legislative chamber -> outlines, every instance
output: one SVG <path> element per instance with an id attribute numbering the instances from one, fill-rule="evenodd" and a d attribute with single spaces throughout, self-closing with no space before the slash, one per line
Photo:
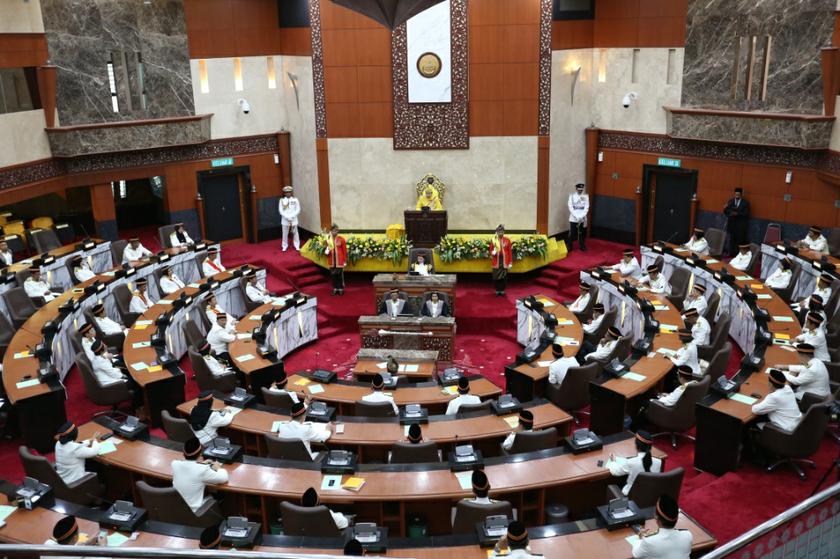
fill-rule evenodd
<path id="1" fill-rule="evenodd" d="M 10 0 L 0 3 L 0 447 L 0 557 L 304 558 L 716 558 L 837 557 L 840 532 L 840 136 L 836 119 L 840 82 L 840 39 L 836 0 L 737 2 L 706 0 Z"/>

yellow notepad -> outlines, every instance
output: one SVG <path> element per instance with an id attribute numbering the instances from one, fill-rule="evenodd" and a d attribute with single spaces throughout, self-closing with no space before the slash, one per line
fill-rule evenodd
<path id="1" fill-rule="evenodd" d="M 789 340 L 790 340 L 790 335 L 781 333 L 774 333 L 773 336 L 778 339 Z"/>
<path id="2" fill-rule="evenodd" d="M 454 385 L 452 386 L 447 386 L 442 389 L 442 392 L 445 394 L 453 395 L 457 393 L 457 391 L 458 387 Z"/>
<path id="3" fill-rule="evenodd" d="M 765 286 L 762 284 L 750 284 L 750 288 L 754 290 L 759 290 L 764 289 Z"/>
<path id="4" fill-rule="evenodd" d="M 147 372 L 154 373 L 154 372 L 158 372 L 162 370 L 162 366 L 160 365 L 153 365 L 155 366 L 150 366 L 147 368 Z"/>
<path id="5" fill-rule="evenodd" d="M 141 324 L 143 325 L 135 325 L 133 329 L 138 330 L 143 330 L 147 328 L 149 326 L 145 324 Z"/>
<path id="6" fill-rule="evenodd" d="M 510 415 L 503 418 L 506 423 L 512 428 L 514 428 L 518 427 L 519 423 L 519 419 L 518 415 Z"/>
<path id="7" fill-rule="evenodd" d="M 365 483 L 365 479 L 358 477 L 350 477 L 342 484 L 342 488 L 347 490 L 354 491 L 358 491 L 362 488 Z"/>
<path id="8" fill-rule="evenodd" d="M 302 378 L 298 380 L 294 383 L 294 384 L 298 386 L 305 386 L 311 383 L 312 381 L 306 378 Z"/>

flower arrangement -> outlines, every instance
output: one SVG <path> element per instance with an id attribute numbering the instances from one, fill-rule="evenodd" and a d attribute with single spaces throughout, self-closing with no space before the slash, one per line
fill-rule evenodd
<path id="1" fill-rule="evenodd" d="M 364 258 L 387 260 L 396 265 L 400 264 L 403 258 L 407 257 L 412 246 L 403 235 L 395 239 L 379 239 L 369 236 L 349 236 L 347 240 L 348 261 L 353 264 Z M 311 240 L 309 249 L 319 257 L 324 257 L 327 249 L 327 234 L 326 230 Z"/>
<path id="2" fill-rule="evenodd" d="M 486 259 L 490 257 L 490 250 L 489 241 L 485 239 L 466 239 L 447 235 L 442 238 L 440 243 L 435 249 L 443 263 L 449 263 L 459 260 Z M 548 256 L 548 242 L 546 237 L 535 235 L 527 235 L 512 241 L 512 252 L 514 260 L 521 260 L 529 256 L 539 256 L 544 259 Z"/>

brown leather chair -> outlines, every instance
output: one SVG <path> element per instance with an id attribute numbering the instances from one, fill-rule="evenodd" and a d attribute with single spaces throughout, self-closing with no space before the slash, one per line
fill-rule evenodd
<path id="1" fill-rule="evenodd" d="M 357 401 L 355 404 L 355 416 L 380 417 L 395 417 L 396 415 L 390 402 L 375 402 Z"/>
<path id="2" fill-rule="evenodd" d="M 557 446 L 558 436 L 557 430 L 554 426 L 546 429 L 535 431 L 527 431 L 517 432 L 511 449 L 506 451 L 502 449 L 502 454 L 513 454 L 538 451 L 553 448 Z"/>
<path id="3" fill-rule="evenodd" d="M 664 268 L 664 257 L 661 255 L 657 255 L 654 261 L 654 263 L 657 267 L 659 273 L 662 273 Z M 646 274 L 646 270 L 642 270 L 645 272 Z"/>
<path id="4" fill-rule="evenodd" d="M 158 228 L 159 236 L 160 246 L 164 248 L 173 248 L 170 240 L 171 235 L 175 230 L 176 227 L 175 224 L 170 224 L 168 225 L 164 225 Z"/>
<path id="5" fill-rule="evenodd" d="M 130 303 L 133 296 L 127 285 L 123 283 L 114 287 L 112 291 L 117 309 L 120 315 L 122 324 L 129 328 L 130 328 L 141 314 L 134 312 L 130 311 Z"/>
<path id="6" fill-rule="evenodd" d="M 125 340 L 125 336 L 122 332 L 106 336 L 95 320 L 91 308 L 83 310 L 83 314 L 87 322 L 91 323 L 96 333 L 97 338 L 103 341 L 107 347 L 111 347 L 118 348 L 121 352 Z"/>
<path id="7" fill-rule="evenodd" d="M 112 262 L 114 266 L 120 266 L 123 262 L 123 254 L 125 249 L 128 244 L 128 240 L 120 239 L 111 242 L 110 246 L 110 250 L 112 255 Z"/>
<path id="8" fill-rule="evenodd" d="M 87 396 L 94 404 L 102 406 L 110 406 L 112 410 L 116 410 L 120 404 L 127 402 L 131 404 L 134 394 L 127 381 L 122 381 L 106 386 L 102 386 L 96 378 L 92 370 L 90 363 L 84 353 L 76 355 L 74 360 L 82 378 L 85 390 Z"/>
<path id="9" fill-rule="evenodd" d="M 99 496 L 103 495 L 104 489 L 96 474 L 92 472 L 86 473 L 83 477 L 69 485 L 64 482 L 58 474 L 53 466 L 46 458 L 32 454 L 26 446 L 19 446 L 19 452 L 25 475 L 33 478 L 52 487 L 56 498 L 68 501 L 85 506 L 96 504 Z"/>
<path id="10" fill-rule="evenodd" d="M 149 485 L 144 481 L 136 481 L 136 487 L 142 502 L 141 506 L 148 511 L 149 520 L 164 522 L 202 528 L 218 525 L 222 517 L 220 508 L 217 502 L 211 497 L 197 512 L 193 512 L 180 495 L 173 487 L 154 487 Z"/>
<path id="11" fill-rule="evenodd" d="M 162 410 L 161 415 L 162 425 L 168 439 L 180 443 L 184 443 L 188 440 L 195 437 L 195 435 L 186 419 L 174 417 L 166 410 Z"/>
<path id="12" fill-rule="evenodd" d="M 187 345 L 197 348 L 202 345 L 206 338 L 194 320 L 190 318 L 185 318 L 182 328 Z"/>
<path id="13" fill-rule="evenodd" d="M 724 344 L 728 338 L 730 329 L 731 319 L 728 313 L 722 312 L 717 321 L 711 326 L 710 335 L 710 343 L 707 345 L 697 345 L 698 354 L 698 358 L 703 360 L 710 361 L 719 350 L 723 348 Z"/>
<path id="14" fill-rule="evenodd" d="M 576 422 L 579 423 L 579 414 L 584 413 L 580 410 L 590 405 L 590 383 L 596 379 L 601 369 L 600 363 L 592 362 L 582 366 L 569 368 L 561 384 L 557 385 L 547 382 L 545 390 L 546 398 L 557 406 L 573 416 Z"/>
<path id="15" fill-rule="evenodd" d="M 705 376 L 709 376 L 712 382 L 716 381 L 721 376 L 725 374 L 731 352 L 732 346 L 731 342 L 726 342 L 720 350 L 718 350 L 704 368 L 701 361 L 701 370 L 703 370 Z"/>
<path id="16" fill-rule="evenodd" d="M 513 512 L 511 503 L 507 501 L 495 501 L 489 504 L 476 503 L 470 499 L 465 499 L 460 501 L 456 504 L 452 530 L 453 534 L 475 533 L 475 528 L 476 524 L 482 522 L 489 516 L 504 515 L 513 521 Z"/>
<path id="17" fill-rule="evenodd" d="M 685 432 L 695 426 L 696 421 L 695 412 L 696 404 L 706 395 L 712 378 L 707 375 L 701 380 L 687 387 L 680 398 L 674 406 L 666 406 L 654 399 L 650 401 L 646 414 L 647 420 L 665 431 L 652 435 L 655 437 L 670 436 L 672 447 L 677 448 L 677 437 L 682 437 L 692 440 L 696 439 Z"/>
<path id="18" fill-rule="evenodd" d="M 9 321 L 5 314 L 0 313 L 0 361 L 2 361 L 9 344 L 15 334 L 16 330 Z"/>
<path id="19" fill-rule="evenodd" d="M 617 308 L 613 308 L 606 311 L 601 323 L 595 331 L 591 333 L 584 333 L 584 340 L 596 345 L 600 339 L 601 340 L 606 333 L 609 327 L 615 323 L 617 312 Z"/>
<path id="20" fill-rule="evenodd" d="M 666 297 L 675 307 L 682 310 L 683 301 L 688 293 L 688 287 L 691 277 L 691 273 L 688 269 L 680 267 L 675 267 L 669 279 L 671 287 L 671 294 Z"/>
<path id="21" fill-rule="evenodd" d="M 199 353 L 195 351 L 194 346 L 190 346 L 188 350 L 189 359 L 195 376 L 195 379 L 201 391 L 210 390 L 216 391 L 225 394 L 232 392 L 237 386 L 238 377 L 236 373 L 231 371 L 221 376 L 214 376 L 203 358 Z"/>
<path id="22" fill-rule="evenodd" d="M 290 410 L 294 403 L 290 395 L 284 392 L 273 391 L 266 387 L 261 387 L 261 391 L 265 405 L 272 407 L 286 410 Z"/>
<path id="23" fill-rule="evenodd" d="M 238 286 L 242 296 L 246 309 L 247 313 L 251 313 L 263 304 L 262 302 L 250 300 L 246 293 L 246 286 L 249 278 L 243 277 L 238 280 Z"/>
<path id="24" fill-rule="evenodd" d="M 41 253 L 45 253 L 60 247 L 61 243 L 53 229 L 42 228 L 44 229 L 33 229 L 31 232 L 31 236 L 36 252 Z"/>
<path id="25" fill-rule="evenodd" d="M 279 503 L 283 524 L 283 535 L 290 536 L 331 537 L 342 537 L 342 531 L 338 529 L 327 506 L 323 505 L 308 507 L 296 505 L 287 501 Z"/>
<path id="26" fill-rule="evenodd" d="M 272 433 L 265 433 L 264 438 L 267 450 L 267 456 L 274 459 L 289 460 L 305 462 L 320 462 L 325 457 L 325 453 L 320 452 L 313 458 L 306 448 L 303 442 L 299 439 L 287 439 L 278 437 Z M 309 443 L 316 446 L 319 443 Z"/>
<path id="27" fill-rule="evenodd" d="M 641 508 L 653 507 L 661 495 L 666 494 L 677 500 L 680 492 L 682 481 L 684 477 L 684 468 L 678 467 L 664 473 L 644 472 L 640 472 L 637 476 L 630 490 L 628 497 L 632 500 Z"/>
<path id="28" fill-rule="evenodd" d="M 717 291 L 713 291 L 711 295 L 707 301 L 707 307 L 706 311 L 703 316 L 711 323 L 715 322 L 720 303 L 720 296 Z"/>
<path id="29" fill-rule="evenodd" d="M 438 448 L 437 443 L 433 441 L 428 441 L 417 443 L 412 443 L 404 441 L 398 441 L 392 447 L 390 454 L 389 463 L 417 463 L 440 462 L 441 458 Z"/>
<path id="30" fill-rule="evenodd" d="M 827 238 L 827 242 L 829 250 L 830 255 L 836 257 L 840 254 L 840 228 L 833 228 L 829 234 Z"/>
<path id="31" fill-rule="evenodd" d="M 792 301 L 792 294 L 801 273 L 801 267 L 798 262 L 792 260 L 791 269 L 791 278 L 787 287 L 780 289 L 774 289 L 777 295 L 787 303 L 790 304 Z"/>
<path id="32" fill-rule="evenodd" d="M 753 272 L 754 272 L 757 262 L 761 255 L 761 250 L 759 245 L 755 243 L 750 243 L 751 258 L 745 273 L 754 276 Z"/>
<path id="33" fill-rule="evenodd" d="M 5 304 L 13 323 L 15 330 L 21 328 L 26 321 L 36 312 L 37 308 L 33 301 L 26 293 L 22 287 L 16 287 L 10 289 L 2 294 Z"/>
<path id="34" fill-rule="evenodd" d="M 207 251 L 202 251 L 195 254 L 194 258 L 199 276 L 199 278 L 204 278 L 206 277 L 203 271 L 203 263 L 205 259 L 206 261 L 207 255 Z"/>
<path id="35" fill-rule="evenodd" d="M 772 471 L 782 464 L 788 464 L 795 470 L 800 479 L 805 479 L 805 474 L 798 464 L 807 464 L 815 469 L 815 463 L 807 458 L 815 453 L 821 445 L 829 420 L 827 409 L 829 404 L 823 403 L 811 406 L 804 415 L 799 424 L 792 432 L 785 431 L 769 423 L 765 424 L 758 439 L 758 444 L 773 454 L 783 458 L 767 466 L 767 471 Z"/>
<path id="36" fill-rule="evenodd" d="M 726 243 L 726 232 L 716 228 L 709 228 L 705 231 L 705 235 L 709 248 L 709 255 L 718 259 L 722 254 Z"/>
<path id="37" fill-rule="evenodd" d="M 462 416 L 469 413 L 482 412 L 491 409 L 492 400 L 485 400 L 478 404 L 462 404 L 459 408 L 457 414 L 458 416 Z"/>

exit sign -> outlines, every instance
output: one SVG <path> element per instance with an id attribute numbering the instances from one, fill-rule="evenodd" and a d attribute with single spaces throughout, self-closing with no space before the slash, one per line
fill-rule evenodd
<path id="1" fill-rule="evenodd" d="M 658 166 L 674 167 L 678 167 L 677 168 L 681 167 L 681 160 L 661 157 L 658 160 Z"/>
<path id="2" fill-rule="evenodd" d="M 235 160 L 231 157 L 227 157 L 229 158 L 225 158 L 215 159 L 211 160 L 211 167 L 213 168 L 229 166 L 233 166 Z"/>

